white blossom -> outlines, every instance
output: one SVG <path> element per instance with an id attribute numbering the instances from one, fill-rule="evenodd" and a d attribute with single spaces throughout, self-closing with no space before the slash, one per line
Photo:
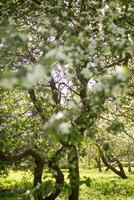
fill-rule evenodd
<path id="1" fill-rule="evenodd" d="M 49 51 L 48 52 L 46 55 L 46 58 L 53 57 L 60 60 L 67 60 L 67 56 L 65 55 L 64 48 L 62 47 L 58 47 L 60 48 L 56 48 Z"/>
<path id="2" fill-rule="evenodd" d="M 29 195 L 30 194 L 30 190 L 26 190 L 26 194 Z"/>
<path id="3" fill-rule="evenodd" d="M 96 83 L 92 88 L 94 93 L 99 92 L 100 92 L 104 89 L 104 85 L 100 82 Z"/>
<path id="4" fill-rule="evenodd" d="M 129 74 L 127 68 L 124 66 L 118 66 L 116 72 L 117 78 L 120 80 L 124 81 L 128 78 Z"/>
<path id="5" fill-rule="evenodd" d="M 0 82 L 0 87 L 4 88 L 5 89 L 12 89 L 15 84 L 17 83 L 17 79 L 16 78 L 8 79 L 3 78 Z"/>
<path id="6" fill-rule="evenodd" d="M 59 121 L 63 119 L 64 115 L 62 112 L 58 112 L 58 113 L 53 115 L 47 123 L 45 123 L 44 128 L 45 129 L 51 126 L 54 126 L 55 122 Z"/>
<path id="7" fill-rule="evenodd" d="M 58 127 L 58 131 L 64 134 L 70 133 L 69 132 L 69 127 L 68 123 L 62 122 L 64 123 L 61 123 Z"/>
<path id="8" fill-rule="evenodd" d="M 48 77 L 47 77 L 44 69 L 42 65 L 39 64 L 35 66 L 32 71 L 28 72 L 26 76 L 23 81 L 25 82 L 23 82 L 24 86 L 25 86 L 29 88 L 30 88 L 34 85 L 39 81 L 42 79 L 48 79 Z"/>
<path id="9" fill-rule="evenodd" d="M 36 187 L 38 190 L 41 186 L 41 183 L 38 182 Z"/>
<path id="10" fill-rule="evenodd" d="M 92 76 L 92 72 L 87 68 L 83 68 L 82 71 L 82 73 L 86 79 L 90 79 Z"/>
<path id="11" fill-rule="evenodd" d="M 62 118 L 63 118 L 63 113 L 61 112 L 59 112 L 53 116 L 54 121 L 55 120 L 58 120 Z"/>

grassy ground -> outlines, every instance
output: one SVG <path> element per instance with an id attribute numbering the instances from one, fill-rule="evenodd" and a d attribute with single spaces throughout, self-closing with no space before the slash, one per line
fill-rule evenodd
<path id="1" fill-rule="evenodd" d="M 84 169 L 80 171 L 81 180 L 80 193 L 80 200 L 134 200 L 134 175 L 127 175 L 130 177 L 126 180 L 123 180 L 109 171 L 105 173 L 105 172 L 100 173 L 96 170 L 98 169 L 88 170 L 84 170 Z M 21 171 L 13 172 L 15 171 L 10 171 L 10 175 L 5 178 L 0 178 L 0 200 L 28 200 L 27 196 L 31 196 L 28 194 L 30 191 L 32 180 L 32 175 L 28 172 Z M 52 180 L 51 175 L 47 172 L 45 172 L 43 177 L 44 181 L 44 187 L 43 192 L 44 190 L 46 194 L 49 193 L 51 188 L 54 184 Z M 67 184 L 66 184 L 64 189 L 60 196 L 57 200 L 65 200 L 68 198 L 66 198 L 68 190 L 67 188 Z M 67 181 L 67 172 L 64 172 L 66 179 Z"/>

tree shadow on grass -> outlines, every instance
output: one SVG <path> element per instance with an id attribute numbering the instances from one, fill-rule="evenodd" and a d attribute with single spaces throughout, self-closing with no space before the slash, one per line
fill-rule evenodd
<path id="1" fill-rule="evenodd" d="M 0 200 L 21 200 L 22 199 L 21 195 L 22 197 L 22 193 L 25 191 L 20 190 L 16 190 L 4 189 L 0 189 Z"/>

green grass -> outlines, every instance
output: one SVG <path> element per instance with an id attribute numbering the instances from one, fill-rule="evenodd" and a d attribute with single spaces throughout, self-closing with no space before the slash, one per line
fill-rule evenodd
<path id="1" fill-rule="evenodd" d="M 80 188 L 80 200 L 134 200 L 134 176 L 133 174 L 129 175 L 128 174 L 129 178 L 125 180 L 121 179 L 109 170 L 109 171 L 105 173 L 105 172 L 100 173 L 96 170 L 98 169 L 87 170 L 81 169 L 83 170 L 80 170 L 81 183 Z M 30 192 L 33 178 L 31 173 L 27 171 L 28 172 L 20 171 L 10 171 L 10 175 L 4 178 L 0 177 L 0 200 L 27 200 L 30 198 L 26 198 L 26 193 Z M 44 174 L 43 181 L 44 183 L 43 190 L 46 194 L 50 192 L 52 187 L 54 186 L 54 182 L 52 178 L 51 174 L 45 171 Z M 68 189 L 67 188 L 67 184 L 66 184 L 60 196 L 57 200 L 66 200 L 67 198 Z M 66 171 L 64 171 L 65 178 L 67 183 L 68 183 L 67 177 L 68 175 Z"/>
<path id="2" fill-rule="evenodd" d="M 127 180 L 123 180 L 121 179 L 113 173 L 109 171 L 110 172 L 104 173 L 98 173 L 98 172 L 94 170 L 90 170 L 90 172 L 87 171 L 87 177 L 88 176 L 90 177 L 92 182 L 90 187 L 87 187 L 84 185 L 81 186 L 81 191 L 80 200 L 88 199 L 95 200 L 134 200 L 134 175 L 129 175 L 129 177 Z M 81 174 L 83 175 L 86 174 L 86 172 L 85 172 Z M 84 197 L 83 195 L 84 193 Z"/>

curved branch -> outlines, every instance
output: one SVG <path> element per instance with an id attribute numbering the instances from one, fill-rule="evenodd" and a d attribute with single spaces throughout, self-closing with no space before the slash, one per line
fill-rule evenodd
<path id="1" fill-rule="evenodd" d="M 48 167 L 54 171 L 54 177 L 56 180 L 55 188 L 54 189 L 49 195 L 50 196 L 45 197 L 44 200 L 55 200 L 59 195 L 62 189 L 64 182 L 64 176 L 62 172 L 58 166 L 57 163 L 58 160 L 59 162 L 59 158 L 60 158 L 62 154 L 60 153 L 63 153 L 64 148 L 63 146 L 58 150 L 57 151 L 48 163 Z"/>
<path id="2" fill-rule="evenodd" d="M 38 100 L 37 100 L 35 92 L 33 88 L 31 90 L 30 88 L 28 92 L 29 94 L 31 99 L 37 111 L 41 118 L 43 123 L 47 120 L 43 112 L 43 110 L 41 104 L 39 104 Z"/>
<path id="3" fill-rule="evenodd" d="M 31 156 L 35 159 L 40 160 L 42 160 L 42 158 L 38 152 L 36 150 L 32 149 L 28 148 L 30 149 L 27 149 L 22 152 L 12 156 L 11 155 L 10 153 L 9 155 L 1 151 L 0 152 L 0 160 L 8 162 L 13 162 L 19 160 L 20 160 L 26 157 Z"/>
<path id="4" fill-rule="evenodd" d="M 56 105 L 60 105 L 61 98 L 61 94 L 59 90 L 58 92 L 58 89 L 57 89 L 55 81 L 53 77 L 51 75 L 50 86 L 52 94 L 53 100 L 56 104 Z"/>
<path id="5" fill-rule="evenodd" d="M 122 179 L 126 179 L 127 177 L 122 166 L 121 162 L 116 158 L 114 158 L 114 162 L 115 160 L 119 168 L 119 170 L 118 170 L 109 163 L 106 157 L 101 150 L 100 154 L 102 161 L 107 168 L 112 170 L 115 174 L 119 175 Z"/>

